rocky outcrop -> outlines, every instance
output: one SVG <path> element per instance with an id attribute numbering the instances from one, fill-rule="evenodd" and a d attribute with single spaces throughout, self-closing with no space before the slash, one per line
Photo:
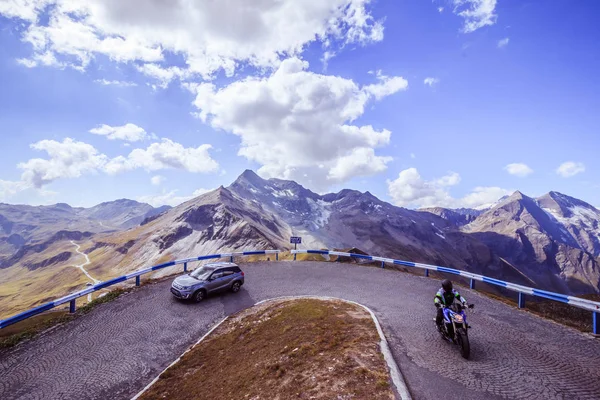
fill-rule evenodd
<path id="1" fill-rule="evenodd" d="M 463 227 L 463 231 L 477 238 L 500 256 L 504 258 L 537 284 L 541 288 L 574 294 L 598 292 L 600 285 L 600 267 L 597 256 L 600 251 L 597 228 L 600 214 L 595 208 L 586 203 L 555 192 L 550 193 L 537 199 L 533 199 L 519 192 L 514 194 L 480 216 L 473 222 Z"/>

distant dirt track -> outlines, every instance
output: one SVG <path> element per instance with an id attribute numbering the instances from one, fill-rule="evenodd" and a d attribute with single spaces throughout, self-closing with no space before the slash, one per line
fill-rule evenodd
<path id="1" fill-rule="evenodd" d="M 439 285 L 435 280 L 392 271 L 346 264 L 310 262 L 262 262 L 241 265 L 246 273 L 246 283 L 239 293 L 212 296 L 200 304 L 178 302 L 169 293 L 171 279 L 142 287 L 111 302 L 97 306 L 92 312 L 8 351 L 0 352 L 0 399 L 128 399 L 150 382 L 153 378 L 223 317 L 251 306 L 260 300 L 287 295 L 312 295 L 337 297 L 358 302 L 372 309 L 380 321 L 414 399 L 438 399 L 442 398 L 481 399 L 517 398 L 522 399 L 600 399 L 600 340 L 529 314 L 465 289 L 463 294 L 477 307 L 470 316 L 471 361 L 461 359 L 457 347 L 441 340 L 434 327 L 433 296 Z"/>

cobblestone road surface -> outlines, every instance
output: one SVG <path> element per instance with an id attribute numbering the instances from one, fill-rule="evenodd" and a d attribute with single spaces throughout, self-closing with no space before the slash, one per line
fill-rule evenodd
<path id="1" fill-rule="evenodd" d="M 302 262 L 265 262 L 242 265 L 246 275 L 246 284 L 239 293 L 212 296 L 198 305 L 176 301 L 168 292 L 172 279 L 142 287 L 111 302 L 100 305 L 89 314 L 54 329 L 9 351 L 0 352 L 0 399 L 128 399 L 142 388 L 214 324 L 225 316 L 251 306 L 257 301 L 284 295 L 312 295 L 331 296 L 359 302 L 371 308 L 379 318 L 400 368 L 415 399 L 455 398 L 460 399 L 600 399 L 600 340 L 531 315 L 467 290 L 463 294 L 477 307 L 470 318 L 471 361 L 461 359 L 457 347 L 441 340 L 434 328 L 432 298 L 439 284 L 435 280 L 387 270 L 334 263 Z"/>

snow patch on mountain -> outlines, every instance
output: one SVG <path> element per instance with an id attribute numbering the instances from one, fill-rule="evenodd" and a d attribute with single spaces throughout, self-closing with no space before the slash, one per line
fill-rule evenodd
<path id="1" fill-rule="evenodd" d="M 329 221 L 331 214 L 331 205 L 323 200 L 319 199 L 315 201 L 307 197 L 307 201 L 311 209 L 312 214 L 314 219 L 314 222 L 318 228 L 324 227 Z"/>

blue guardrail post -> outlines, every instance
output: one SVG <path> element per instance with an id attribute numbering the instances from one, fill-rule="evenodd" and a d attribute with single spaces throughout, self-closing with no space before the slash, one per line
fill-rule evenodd
<path id="1" fill-rule="evenodd" d="M 136 276 L 136 286 L 140 286 L 140 276 L 138 276 L 140 275 Z"/>
<path id="2" fill-rule="evenodd" d="M 234 263 L 233 262 L 234 258 L 233 256 L 230 256 L 230 262 Z"/>
<path id="3" fill-rule="evenodd" d="M 385 268 L 385 262 L 383 261 L 381 261 L 381 268 Z"/>
<path id="4" fill-rule="evenodd" d="M 525 294 L 520 292 L 519 291 L 518 300 L 518 308 L 524 308 L 525 306 Z"/>
<path id="5" fill-rule="evenodd" d="M 470 281 L 470 289 L 475 289 L 475 280 L 471 278 Z"/>
<path id="6" fill-rule="evenodd" d="M 597 312 L 593 312 L 593 334 L 596 335 L 600 335 L 600 314 Z"/>
<path id="7" fill-rule="evenodd" d="M 70 301 L 69 313 L 70 312 L 72 314 L 76 312 L 76 300 L 74 299 Z"/>
<path id="8" fill-rule="evenodd" d="M 279 261 L 279 256 L 278 258 L 279 254 L 280 253 L 276 253 L 276 261 Z"/>
<path id="9" fill-rule="evenodd" d="M 429 270 L 427 269 L 425 269 L 425 277 L 429 277 Z"/>
<path id="10" fill-rule="evenodd" d="M 297 256 L 295 252 L 294 254 L 294 261 L 296 261 L 296 256 Z"/>
<path id="11" fill-rule="evenodd" d="M 187 262 L 185 262 L 184 265 L 184 272 L 187 272 Z"/>

